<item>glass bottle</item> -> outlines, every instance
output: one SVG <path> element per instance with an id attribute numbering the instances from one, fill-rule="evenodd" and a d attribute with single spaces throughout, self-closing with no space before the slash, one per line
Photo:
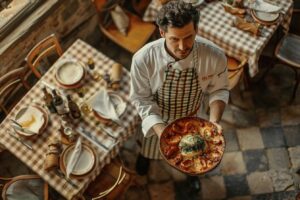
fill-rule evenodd
<path id="1" fill-rule="evenodd" d="M 53 101 L 52 101 L 54 106 L 56 110 L 59 115 L 64 115 L 66 113 L 65 110 L 64 106 L 64 102 L 61 96 L 57 94 L 56 90 L 54 88 L 52 91 L 53 97 Z"/>
<path id="2" fill-rule="evenodd" d="M 56 111 L 56 110 L 53 104 L 53 98 L 51 94 L 47 91 L 46 87 L 43 87 L 42 89 L 44 97 L 43 95 L 43 98 L 47 107 L 51 113 L 55 113 Z"/>
<path id="3" fill-rule="evenodd" d="M 81 117 L 81 113 L 79 108 L 77 104 L 72 100 L 70 95 L 67 95 L 68 103 L 69 112 L 71 116 L 73 119 L 77 119 Z"/>
<path id="4" fill-rule="evenodd" d="M 93 70 L 95 68 L 95 64 L 92 58 L 89 58 L 87 63 L 90 70 Z"/>

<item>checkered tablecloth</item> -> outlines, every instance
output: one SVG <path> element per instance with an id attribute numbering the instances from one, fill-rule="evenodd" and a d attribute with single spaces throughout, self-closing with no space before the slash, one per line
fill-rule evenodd
<path id="1" fill-rule="evenodd" d="M 278 23 L 270 26 L 263 26 L 262 36 L 254 36 L 247 32 L 237 29 L 232 25 L 236 17 L 224 11 L 220 1 L 216 1 L 209 3 L 203 3 L 198 8 L 200 12 L 200 20 L 198 28 L 198 34 L 203 37 L 210 40 L 222 48 L 223 48 L 226 54 L 239 60 L 243 58 L 248 59 L 249 69 L 249 75 L 252 77 L 258 73 L 258 59 L 263 49 L 273 34 L 280 24 L 282 25 L 286 32 L 288 31 L 291 18 L 292 17 L 293 1 L 289 0 L 271 0 L 277 5 L 282 7 L 281 17 Z M 145 21 L 155 21 L 158 11 L 161 7 L 157 0 L 152 0 L 144 14 L 143 19 Z"/>
<path id="2" fill-rule="evenodd" d="M 28 92 L 7 117 L 0 125 L 0 143 L 22 161 L 35 172 L 39 175 L 63 196 L 68 199 L 75 199 L 82 194 L 92 180 L 94 180 L 104 166 L 109 163 L 111 159 L 117 154 L 122 143 L 131 135 L 135 132 L 135 127 L 139 120 L 138 113 L 128 100 L 129 89 L 130 89 L 129 83 L 130 79 L 129 73 L 124 67 L 121 83 L 121 89 L 117 92 L 124 98 L 127 103 L 127 107 L 124 114 L 121 116 L 122 126 L 109 126 L 103 124 L 91 113 L 85 115 L 83 114 L 81 119 L 73 122 L 74 127 L 80 126 L 93 134 L 104 144 L 108 146 L 113 144 L 113 140 L 101 131 L 100 126 L 113 132 L 118 138 L 119 143 L 112 148 L 108 153 L 90 143 L 84 137 L 82 141 L 88 144 L 96 150 L 97 158 L 98 161 L 95 169 L 87 176 L 81 179 L 72 178 L 73 182 L 79 187 L 77 189 L 63 179 L 58 176 L 52 171 L 48 172 L 43 169 L 43 167 L 47 151 L 47 139 L 55 137 L 60 138 L 60 134 L 58 130 L 61 125 L 61 117 L 56 114 L 49 114 L 49 123 L 44 132 L 35 139 L 31 141 L 27 139 L 27 142 L 31 143 L 35 150 L 31 151 L 7 133 L 14 130 L 10 127 L 9 118 L 14 118 L 20 108 L 32 104 L 43 104 L 42 95 L 42 81 L 48 82 L 64 93 L 71 94 L 75 102 L 80 103 L 91 96 L 101 88 L 105 86 L 105 81 L 94 81 L 88 73 L 83 81 L 83 87 L 87 89 L 84 98 L 79 98 L 75 90 L 71 90 L 61 89 L 55 79 L 55 69 L 59 62 L 56 62 L 51 68 L 32 89 Z M 110 73 L 111 67 L 115 62 L 84 42 L 78 39 L 62 56 L 60 59 L 69 58 L 74 58 L 79 60 L 84 63 L 87 63 L 88 59 L 92 57 L 95 62 L 95 70 L 101 74 Z"/>

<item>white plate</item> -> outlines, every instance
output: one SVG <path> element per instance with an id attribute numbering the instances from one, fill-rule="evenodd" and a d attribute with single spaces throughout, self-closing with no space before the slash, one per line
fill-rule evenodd
<path id="1" fill-rule="evenodd" d="M 184 2 L 188 3 L 192 3 L 192 5 L 196 7 L 197 6 L 201 5 L 204 1 L 205 0 L 184 0 Z"/>
<path id="2" fill-rule="evenodd" d="M 262 20 L 260 21 L 271 22 L 276 21 L 279 17 L 279 13 L 270 13 L 259 11 L 254 11 L 253 9 L 253 13 L 257 19 Z"/>
<path id="3" fill-rule="evenodd" d="M 16 115 L 15 119 L 18 123 L 22 125 L 22 127 L 36 133 L 41 133 L 43 129 L 47 126 L 48 121 L 48 117 L 47 113 L 42 107 L 34 105 L 31 106 L 25 107 L 24 107 L 20 109 Z M 18 133 L 24 136 L 32 136 L 32 134 L 27 133 L 17 130 L 16 130 Z"/>
<path id="4" fill-rule="evenodd" d="M 125 112 L 126 108 L 126 104 L 120 96 L 114 93 L 109 93 L 111 101 L 112 101 L 114 105 L 117 105 L 117 107 L 115 107 L 116 113 L 117 113 L 119 117 Z M 97 114 L 101 117 L 108 119 L 112 118 L 110 117 L 104 113 L 97 112 Z"/>
<path id="5" fill-rule="evenodd" d="M 84 74 L 84 67 L 82 63 L 74 59 L 63 59 L 58 62 L 58 65 L 56 69 L 56 78 L 58 82 L 64 85 L 73 85 L 78 83 L 83 78 Z"/>
<path id="6" fill-rule="evenodd" d="M 88 146 L 84 144 L 83 143 L 81 153 L 75 166 L 71 174 L 78 176 L 84 175 L 91 171 L 93 168 L 95 164 L 95 156 L 93 150 Z M 67 148 L 63 154 L 63 163 L 64 167 L 66 167 L 68 162 L 69 161 L 75 147 L 75 143 Z"/>

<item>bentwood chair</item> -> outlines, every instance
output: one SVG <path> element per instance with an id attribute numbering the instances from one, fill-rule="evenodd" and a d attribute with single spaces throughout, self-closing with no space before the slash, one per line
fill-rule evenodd
<path id="1" fill-rule="evenodd" d="M 42 74 L 42 72 L 46 70 L 45 67 L 47 64 L 51 66 L 53 64 L 49 64 L 49 57 L 54 55 L 55 53 L 57 58 L 61 56 L 63 52 L 59 42 L 55 34 L 51 34 L 51 35 L 47 37 L 41 41 L 36 44 L 27 55 L 25 59 L 29 67 L 34 74 L 37 78 L 41 78 Z"/>
<path id="2" fill-rule="evenodd" d="M 85 199 L 92 199 L 90 198 L 99 199 L 111 200 L 118 199 L 124 199 L 124 194 L 128 189 L 134 182 L 136 174 L 135 172 L 128 169 L 124 166 L 119 158 L 115 158 L 111 163 L 106 165 L 102 170 L 100 174 L 89 186 L 83 195 Z"/>
<path id="3" fill-rule="evenodd" d="M 111 22 L 107 23 L 106 19 L 109 14 L 110 10 L 111 10 L 118 4 L 113 4 L 107 7 L 109 0 L 92 0 L 94 4 L 99 17 L 99 27 L 104 36 L 105 36 L 118 45 L 131 53 L 135 53 L 138 50 L 147 42 L 156 30 L 156 26 L 149 22 L 145 22 L 138 16 L 126 10 L 124 10 L 129 19 L 129 25 L 128 30 L 126 35 L 122 34 L 117 28 L 114 23 Z"/>
<path id="4" fill-rule="evenodd" d="M 246 64 L 247 60 L 248 59 L 241 59 L 241 61 L 239 61 L 231 57 L 228 57 L 227 55 L 227 59 L 228 77 L 229 86 L 228 84 L 228 90 L 231 91 L 238 85 L 241 80 L 245 80 L 243 82 L 243 84 L 246 84 L 246 78 L 244 74 L 244 68 Z M 240 109 L 245 109 L 233 103 L 232 95 L 230 95 L 229 100 L 230 104 Z M 240 95 L 241 96 L 241 90 L 240 87 L 238 91 Z"/>
<path id="5" fill-rule="evenodd" d="M 24 94 L 23 95 L 21 94 L 25 92 L 21 90 L 23 89 L 21 88 L 26 89 L 26 93 L 30 88 L 30 87 L 24 77 L 27 71 L 27 67 L 21 67 L 8 72 L 4 76 L 0 77 L 0 106 L 1 112 L 3 112 L 5 117 L 6 116 L 17 102 L 21 99 Z"/>
<path id="6" fill-rule="evenodd" d="M 300 36 L 289 33 L 288 34 L 284 36 L 278 44 L 275 50 L 275 57 L 281 62 L 292 69 L 295 73 L 295 84 L 293 88 L 293 92 L 290 101 L 291 104 L 295 99 L 300 80 L 300 74 L 298 73 L 300 69 Z"/>
<path id="7" fill-rule="evenodd" d="M 151 0 L 131 0 L 131 4 L 134 10 L 138 15 L 138 16 L 142 17 L 149 4 L 151 3 Z"/>
<path id="8" fill-rule="evenodd" d="M 260 80 L 264 79 L 270 70 L 274 67 L 277 62 L 281 63 L 289 67 L 294 71 L 295 75 L 295 83 L 293 87 L 293 90 L 291 98 L 289 103 L 293 102 L 296 96 L 300 80 L 300 76 L 299 72 L 300 66 L 300 36 L 295 34 L 289 33 L 285 34 L 278 43 L 275 49 L 274 53 L 275 59 L 272 57 L 271 66 L 267 68 L 267 69 L 262 76 Z M 300 10 L 300 9 L 294 9 L 293 12 L 293 18 L 297 13 L 299 16 Z"/>

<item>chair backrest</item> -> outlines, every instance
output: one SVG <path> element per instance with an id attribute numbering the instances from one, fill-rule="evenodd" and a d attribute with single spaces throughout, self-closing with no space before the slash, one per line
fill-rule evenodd
<path id="1" fill-rule="evenodd" d="M 46 58 L 51 54 L 55 53 L 59 56 L 61 56 L 63 52 L 58 40 L 55 35 L 56 34 L 51 34 L 51 35 L 47 37 L 34 46 L 30 52 L 27 55 L 25 59 L 29 67 L 37 78 L 41 78 L 42 74 L 39 72 L 38 67 L 39 67 L 42 60 Z"/>
<path id="2" fill-rule="evenodd" d="M 120 199 L 120 198 L 127 190 L 131 185 L 136 175 L 135 172 L 132 171 L 128 169 L 124 166 L 119 158 L 115 158 L 111 163 L 105 166 L 102 170 L 100 174 L 89 186 L 86 190 L 84 194 L 85 197 L 96 199 L 104 199 L 109 200 Z"/>
<path id="3" fill-rule="evenodd" d="M 229 57 L 227 57 L 227 61 L 228 75 L 229 85 L 228 89 L 230 90 L 234 88 L 238 83 L 242 76 L 244 71 L 244 67 L 247 61 L 246 59 L 242 59 L 242 61 L 241 62 L 233 58 Z"/>
<path id="4" fill-rule="evenodd" d="M 27 71 L 27 67 L 23 67 L 12 70 L 4 75 L 5 76 L 0 77 L 0 109 L 7 115 L 11 109 L 18 101 L 22 96 L 21 97 L 18 93 L 20 86 L 22 86 L 27 90 L 31 89 L 24 77 Z"/>
<path id="5" fill-rule="evenodd" d="M 131 4 L 135 12 L 141 17 L 142 17 L 148 6 L 151 2 L 151 0 L 131 0 Z"/>

